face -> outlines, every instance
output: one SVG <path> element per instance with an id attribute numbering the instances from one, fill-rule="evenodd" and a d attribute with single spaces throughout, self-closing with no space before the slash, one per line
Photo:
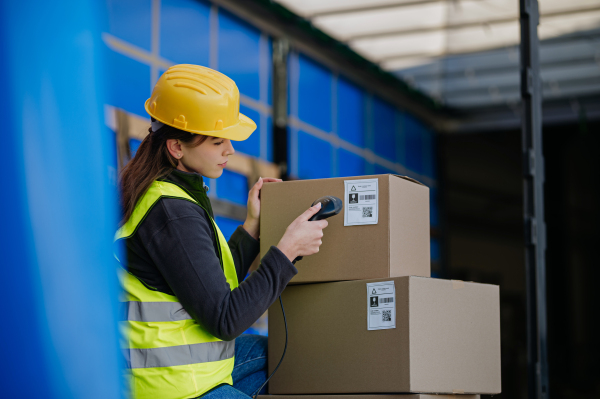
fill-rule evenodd
<path id="1" fill-rule="evenodd" d="M 230 140 L 221 138 L 210 137 L 197 147 L 189 147 L 185 145 L 178 140 L 167 140 L 167 146 L 171 154 L 179 161 L 177 169 L 187 172 L 194 172 L 209 178 L 217 178 L 221 176 L 228 160 L 228 156 L 235 152 Z"/>

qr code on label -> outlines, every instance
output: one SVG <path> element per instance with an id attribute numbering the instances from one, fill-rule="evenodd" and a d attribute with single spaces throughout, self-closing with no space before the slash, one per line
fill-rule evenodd
<path id="1" fill-rule="evenodd" d="M 368 218 L 372 217 L 372 215 L 373 207 L 363 207 L 362 217 L 364 218 Z"/>
<path id="2" fill-rule="evenodd" d="M 391 310 L 384 310 L 382 313 L 382 321 L 386 322 L 387 321 L 391 321 Z"/>

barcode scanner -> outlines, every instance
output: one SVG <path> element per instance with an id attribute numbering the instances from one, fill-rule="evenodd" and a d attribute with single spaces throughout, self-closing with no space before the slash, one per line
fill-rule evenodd
<path id="1" fill-rule="evenodd" d="M 317 205 L 315 204 L 321 203 L 321 209 L 308 220 L 313 221 L 326 219 L 332 216 L 339 214 L 343 206 L 342 200 L 334 196 L 325 196 L 316 200 L 312 203 L 311 207 Z M 292 263 L 294 264 L 298 261 L 302 260 L 303 256 L 298 256 Z"/>
<path id="2" fill-rule="evenodd" d="M 313 206 L 320 202 L 321 204 L 321 209 L 308 220 L 310 221 L 322 220 L 337 215 L 342 210 L 343 204 L 342 200 L 334 196 L 324 196 L 314 201 L 311 206 Z M 288 339 L 288 335 L 287 322 L 284 308 L 280 295 L 279 300 L 282 312 L 285 329 L 285 343 L 283 352 L 280 361 L 266 380 L 251 396 L 255 399 L 263 388 L 275 373 L 283 361 L 287 349 Z M 299 256 L 291 263 L 295 263 L 303 258 Z"/>

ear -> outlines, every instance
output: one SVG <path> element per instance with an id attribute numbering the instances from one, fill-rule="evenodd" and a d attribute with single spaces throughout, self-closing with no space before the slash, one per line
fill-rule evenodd
<path id="1" fill-rule="evenodd" d="M 167 139 L 166 142 L 167 149 L 174 158 L 179 159 L 182 157 L 182 147 L 178 139 Z"/>

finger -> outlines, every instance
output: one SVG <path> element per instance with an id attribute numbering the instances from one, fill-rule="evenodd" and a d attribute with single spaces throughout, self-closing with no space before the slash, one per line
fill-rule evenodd
<path id="1" fill-rule="evenodd" d="M 268 177 L 267 177 L 262 179 L 264 180 L 262 181 L 267 182 L 279 182 L 283 180 L 280 179 L 272 178 Z"/>
<path id="2" fill-rule="evenodd" d="M 265 180 L 261 176 L 258 181 L 255 183 L 254 187 L 258 189 L 256 190 L 260 190 L 262 187 Z"/>
<path id="3" fill-rule="evenodd" d="M 297 218 L 304 221 L 307 221 L 315 214 L 321 209 L 321 204 L 320 202 L 313 206 L 309 208 L 302 214 Z"/>
<path id="4" fill-rule="evenodd" d="M 253 186 L 249 192 L 248 198 L 253 200 L 258 199 L 259 197 L 260 190 L 262 186 L 262 180 L 260 177 L 259 179 Z"/>
<path id="5" fill-rule="evenodd" d="M 319 220 L 314 222 L 318 228 L 323 229 L 327 227 L 328 225 L 328 221 L 326 220 Z"/>
<path id="6" fill-rule="evenodd" d="M 261 189 L 263 185 L 264 181 L 264 180 L 261 176 L 252 188 L 252 190 L 256 192 L 257 194 Z"/>

